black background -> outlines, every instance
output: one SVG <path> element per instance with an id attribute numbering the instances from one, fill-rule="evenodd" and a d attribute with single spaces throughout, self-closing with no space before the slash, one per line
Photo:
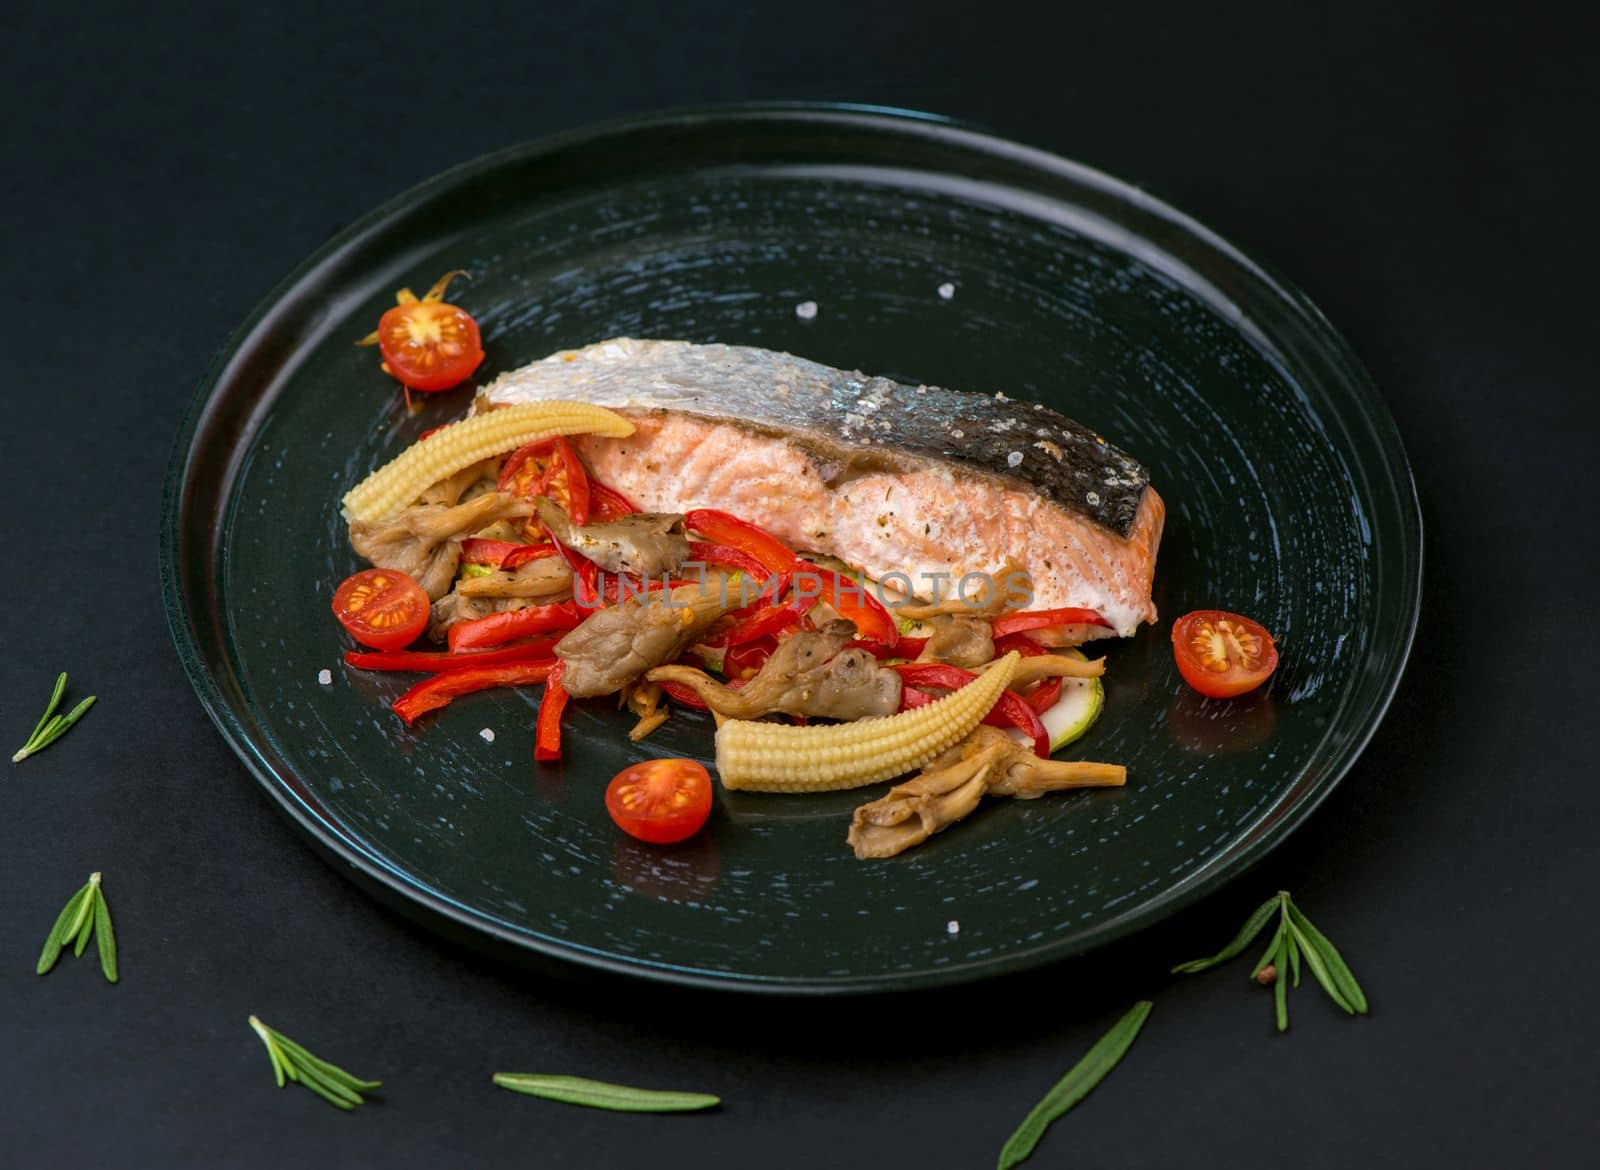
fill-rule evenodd
<path id="1" fill-rule="evenodd" d="M 1488 19 L 1449 3 L 1314 6 L 1163 4 L 870 4 L 379 6 L 345 16 L 280 2 L 244 12 L 34 4 L 4 16 L 0 276 L 0 537 L 11 587 L 0 666 L 0 742 L 21 744 L 59 668 L 101 705 L 57 747 L 0 775 L 0 1164 L 33 1167 L 987 1166 L 1024 1111 L 1134 997 L 1157 1000 L 1146 1032 L 1111 1080 L 1049 1135 L 1034 1160 L 1044 1166 L 1573 1166 L 1593 1164 L 1597 1109 L 1594 915 L 1596 566 L 1594 189 L 1585 176 L 1600 132 L 1595 24 L 1524 6 Z M 605 116 L 691 103 L 787 97 L 926 107 L 1056 150 L 1146 186 L 1230 237 L 1301 285 L 1347 335 L 1384 390 L 1412 455 L 1427 525 L 1427 600 L 1411 666 L 1387 720 L 1347 781 L 1287 846 L 1247 877 L 1179 918 L 1088 960 L 938 995 L 863 1002 L 800 1003 L 689 993 L 580 974 L 529 976 L 442 944 L 380 908 L 321 863 L 258 791 L 206 720 L 168 643 L 155 565 L 159 490 L 173 432 L 208 360 L 263 293 L 330 233 L 413 182 L 487 150 Z M 1162 973 L 1173 960 L 1217 947 L 1256 901 L 1289 886 L 1364 977 L 1374 1014 L 1352 1022 L 1304 987 L 1283 1037 L 1241 965 L 1176 982 Z M 713 1116 L 650 1118 L 569 1109 L 493 1090 L 487 1076 L 499 1068 L 560 1070 L 641 1084 L 718 1090 L 728 1103 Z M 109 988 L 89 959 L 34 977 L 35 952 L 61 902 L 96 868 L 104 870 L 122 945 L 123 983 Z M 345 1117 L 301 1090 L 274 1092 L 250 1011 L 386 1086 L 380 1102 Z"/>

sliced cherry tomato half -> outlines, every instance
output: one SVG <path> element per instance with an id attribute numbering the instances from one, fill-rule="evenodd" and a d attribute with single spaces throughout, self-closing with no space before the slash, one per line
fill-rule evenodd
<path id="1" fill-rule="evenodd" d="M 685 759 L 654 759 L 632 765 L 618 773 L 607 788 L 605 801 L 608 812 L 619 828 L 635 838 L 657 844 L 669 844 L 684 840 L 699 831 L 708 819 L 712 805 L 712 787 L 708 771 L 697 762 Z"/>
<path id="2" fill-rule="evenodd" d="M 1278 655 L 1273 637 L 1261 625 L 1243 615 L 1217 610 L 1198 610 L 1183 616 L 1173 624 L 1171 635 L 1176 663 L 1182 677 L 1192 688 L 1209 697 L 1226 698 L 1242 694 L 1259 686 L 1269 678 L 1278 665 Z"/>
<path id="3" fill-rule="evenodd" d="M 463 310 L 442 300 L 451 279 L 464 273 L 457 271 L 445 274 L 420 300 L 407 288 L 396 294 L 396 304 L 381 316 L 377 330 L 360 344 L 378 344 L 385 369 L 409 390 L 433 392 L 450 389 L 467 379 L 485 359 L 479 328 L 474 319 Z"/>
<path id="4" fill-rule="evenodd" d="M 528 497 L 545 496 L 564 509 L 574 524 L 587 524 L 591 518 L 591 483 L 586 469 L 576 451 L 566 439 L 560 436 L 532 442 L 514 452 L 503 463 L 497 486 L 499 490 Z M 607 507 L 631 506 L 622 496 L 607 489 Z"/>
<path id="5" fill-rule="evenodd" d="M 355 640 L 375 650 L 398 650 L 408 645 L 422 633 L 429 619 L 430 602 L 427 594 L 411 577 L 399 571 L 374 568 L 356 573 L 340 584 L 333 597 L 332 606 L 335 616 Z"/>

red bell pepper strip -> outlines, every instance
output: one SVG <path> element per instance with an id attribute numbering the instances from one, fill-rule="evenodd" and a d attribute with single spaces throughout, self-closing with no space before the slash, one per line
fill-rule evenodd
<path id="1" fill-rule="evenodd" d="M 734 568 L 749 574 L 758 581 L 765 583 L 775 572 L 752 554 L 730 546 L 691 541 L 689 545 L 689 560 L 710 565 L 719 565 Z"/>
<path id="2" fill-rule="evenodd" d="M 544 682 L 558 664 L 558 659 L 496 667 L 474 666 L 445 671 L 434 675 L 413 687 L 394 701 L 392 708 L 409 726 L 425 713 L 447 706 L 455 697 L 491 688 L 526 685 Z"/>
<path id="3" fill-rule="evenodd" d="M 708 706 L 695 691 L 684 684 L 673 681 L 662 681 L 655 684 L 660 687 L 666 696 L 683 706 L 698 710 L 709 710 Z M 687 656 L 678 660 L 676 665 L 692 666 L 698 669 L 702 667 L 701 663 L 692 657 Z M 741 678 L 730 677 L 725 685 L 731 690 L 737 690 L 745 680 Z"/>
<path id="4" fill-rule="evenodd" d="M 801 560 L 798 571 L 816 575 L 820 586 L 819 600 L 824 601 L 843 617 L 853 622 L 862 638 L 895 647 L 900 637 L 897 623 L 864 583 L 848 580 L 835 571 Z"/>
<path id="5" fill-rule="evenodd" d="M 1024 657 L 1052 654 L 1052 650 L 1025 634 L 1013 633 L 994 638 L 995 654 L 1001 655 L 1015 650 Z M 1063 687 L 1062 678 L 1057 677 L 1044 679 L 1022 696 L 1036 712 L 1042 713 L 1059 700 Z"/>
<path id="6" fill-rule="evenodd" d="M 685 585 L 700 585 L 701 582 L 691 579 L 646 580 L 628 574 L 600 573 L 599 578 L 599 590 L 604 607 L 619 605 L 624 600 L 641 600 L 651 593 L 670 590 Z"/>
<path id="7" fill-rule="evenodd" d="M 716 647 L 740 645 L 762 637 L 774 636 L 800 621 L 804 611 L 801 603 L 793 602 L 781 605 L 765 605 L 749 616 L 740 618 L 702 640 L 701 644 L 708 647 Z"/>
<path id="8" fill-rule="evenodd" d="M 495 540 L 474 537 L 463 540 L 461 550 L 461 560 L 466 563 L 501 566 L 506 556 L 521 548 L 529 547 L 516 542 Z"/>
<path id="9" fill-rule="evenodd" d="M 1047 610 L 1027 611 L 1002 615 L 991 620 L 991 627 L 995 637 L 1052 626 L 1083 624 L 1110 627 L 1111 623 L 1093 609 L 1068 607 Z"/>
<path id="10" fill-rule="evenodd" d="M 664 694 L 674 701 L 685 707 L 704 711 L 709 709 L 708 705 L 692 690 L 684 684 L 672 681 L 663 681 L 655 685 L 660 686 Z"/>
<path id="11" fill-rule="evenodd" d="M 579 607 L 590 611 L 600 608 L 605 604 L 598 587 L 599 568 L 595 563 L 574 550 L 561 544 L 547 525 L 539 524 L 549 541 L 554 544 L 573 572 L 574 580 L 574 597 Z"/>
<path id="12" fill-rule="evenodd" d="M 466 563 L 491 565 L 509 571 L 535 560 L 556 555 L 558 551 L 552 543 L 528 544 L 479 538 L 469 538 L 462 542 L 461 560 Z"/>
<path id="13" fill-rule="evenodd" d="M 561 753 L 561 733 L 560 720 L 569 697 L 561 681 L 566 663 L 559 660 L 549 673 L 544 694 L 541 700 L 537 717 L 534 757 L 540 761 L 559 760 Z"/>
<path id="14" fill-rule="evenodd" d="M 996 656 L 1001 656 L 1014 650 L 1024 657 L 1038 656 L 1052 653 L 1051 650 L 1026 634 L 1010 634 L 996 635 L 993 640 Z"/>
<path id="15" fill-rule="evenodd" d="M 564 437 L 557 437 L 552 441 L 559 461 L 566 473 L 568 501 L 567 510 L 573 524 L 581 525 L 589 523 L 591 505 L 590 482 L 585 468 L 571 444 Z"/>
<path id="16" fill-rule="evenodd" d="M 768 636 L 734 646 L 730 646 L 723 657 L 722 672 L 730 682 L 741 681 L 757 674 L 777 648 L 778 643 L 775 637 Z"/>
<path id="17" fill-rule="evenodd" d="M 591 501 L 591 519 L 597 521 L 611 521 L 627 515 L 639 513 L 640 509 L 619 492 L 602 483 L 591 479 L 589 484 Z"/>
<path id="18" fill-rule="evenodd" d="M 499 566 L 502 570 L 512 571 L 535 560 L 558 556 L 560 550 L 552 543 L 533 545 L 517 545 L 505 555 Z"/>
<path id="19" fill-rule="evenodd" d="M 1035 753 L 1042 757 L 1049 757 L 1049 737 L 1033 708 L 1014 692 L 1006 689 L 982 721 L 988 725 L 1017 727 L 1032 739 Z M 908 663 L 891 666 L 901 675 L 903 683 L 916 687 L 934 687 L 950 690 L 960 689 L 978 677 L 973 672 L 951 666 L 932 663 Z M 903 697 L 902 706 L 907 704 Z"/>
<path id="20" fill-rule="evenodd" d="M 448 630 L 448 645 L 451 652 L 501 645 L 512 640 L 559 631 L 564 632 L 575 628 L 585 616 L 573 601 L 556 604 L 533 606 L 455 624 Z"/>
<path id="21" fill-rule="evenodd" d="M 695 581 L 679 579 L 655 580 L 644 579 L 630 574 L 601 573 L 599 577 L 600 595 L 605 606 L 614 606 L 625 600 L 643 600 L 650 593 L 672 589 L 682 585 L 699 584 Z"/>
<path id="22" fill-rule="evenodd" d="M 1037 713 L 1042 714 L 1059 700 L 1063 689 L 1063 680 L 1059 676 L 1041 680 L 1037 685 L 1022 695 L 1025 702 Z"/>
<path id="23" fill-rule="evenodd" d="M 1042 758 L 1048 758 L 1050 754 L 1050 738 L 1035 709 L 1014 692 L 1006 689 L 983 722 L 999 726 L 1015 726 L 1033 740 L 1035 754 Z"/>
<path id="24" fill-rule="evenodd" d="M 556 637 L 538 637 L 496 649 L 470 650 L 462 652 L 416 651 L 349 651 L 344 655 L 346 664 L 357 669 L 372 671 L 437 673 L 458 668 L 513 665 L 552 659 Z"/>
<path id="25" fill-rule="evenodd" d="M 685 524 L 691 530 L 699 533 L 713 543 L 746 552 L 773 573 L 793 571 L 797 567 L 798 557 L 774 536 L 757 526 L 724 512 L 712 509 L 698 509 L 685 513 Z"/>
<path id="26" fill-rule="evenodd" d="M 595 563 L 574 553 L 579 562 L 576 568 L 576 579 L 574 587 L 574 596 L 579 605 L 590 611 L 603 607 L 605 603 L 598 588 L 599 568 Z"/>
<path id="27" fill-rule="evenodd" d="M 917 637 L 901 636 L 896 644 L 892 646 L 873 640 L 861 638 L 854 639 L 845 647 L 865 649 L 879 659 L 894 658 L 913 660 L 919 657 L 925 648 L 928 640 L 926 637 Z"/>

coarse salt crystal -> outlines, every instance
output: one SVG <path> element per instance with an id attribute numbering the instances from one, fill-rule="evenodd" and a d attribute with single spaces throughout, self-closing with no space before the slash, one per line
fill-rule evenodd
<path id="1" fill-rule="evenodd" d="M 329 669 L 324 669 L 319 672 L 317 677 L 319 684 L 326 686 L 330 686 L 332 682 L 332 673 Z"/>
<path id="2" fill-rule="evenodd" d="M 491 728 L 485 727 L 479 731 L 480 737 L 487 742 L 492 743 L 495 739 L 495 733 Z"/>
<path id="3" fill-rule="evenodd" d="M 952 299 L 955 293 L 956 287 L 952 282 L 946 282 L 938 286 L 937 292 L 940 298 L 947 300 Z"/>
<path id="4" fill-rule="evenodd" d="M 947 933 L 951 935 L 959 934 L 960 926 L 958 920 L 950 920 L 947 924 Z"/>
<path id="5" fill-rule="evenodd" d="M 818 311 L 818 306 L 816 302 L 810 300 L 799 303 L 795 308 L 796 316 L 803 320 L 810 320 L 816 318 Z"/>
<path id="6" fill-rule="evenodd" d="M 1014 468 L 1020 465 L 1024 458 L 1022 452 L 1018 451 L 1011 451 L 1007 457 L 1007 465 Z"/>

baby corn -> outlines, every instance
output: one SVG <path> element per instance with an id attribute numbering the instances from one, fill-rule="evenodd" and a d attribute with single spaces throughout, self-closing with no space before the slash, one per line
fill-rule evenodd
<path id="1" fill-rule="evenodd" d="M 351 489 L 343 498 L 344 516 L 351 521 L 376 525 L 394 517 L 431 485 L 475 463 L 511 451 L 530 442 L 561 435 L 592 433 L 621 438 L 632 434 L 634 425 L 608 409 L 585 403 L 553 400 L 485 411 L 446 426 L 412 446 Z"/>
<path id="2" fill-rule="evenodd" d="M 1014 651 L 993 663 L 979 678 L 935 702 L 894 715 L 832 725 L 794 726 L 761 721 L 726 720 L 716 732 L 716 763 L 723 785 L 729 789 L 796 793 L 841 790 L 867 785 L 915 771 L 968 736 L 994 705 L 1015 671 L 1020 656 Z"/>

